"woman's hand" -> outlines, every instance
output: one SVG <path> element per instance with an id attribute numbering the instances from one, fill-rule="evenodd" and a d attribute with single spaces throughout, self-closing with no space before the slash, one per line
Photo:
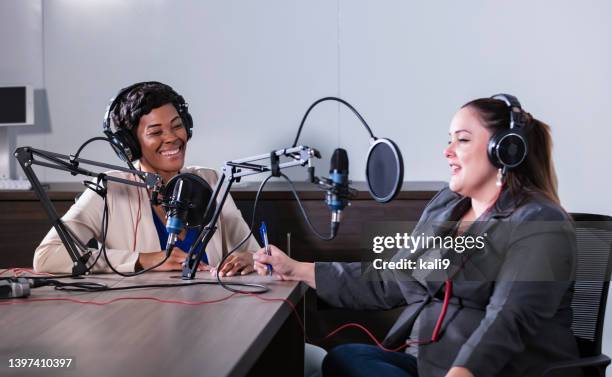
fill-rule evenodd
<path id="1" fill-rule="evenodd" d="M 305 282 L 314 289 L 315 287 L 314 263 L 299 262 L 290 258 L 281 250 L 275 246 L 270 245 L 270 249 L 271 255 L 267 255 L 264 248 L 257 251 L 253 257 L 255 261 L 254 265 L 255 269 L 259 275 L 267 275 L 268 271 L 267 264 L 271 265 L 273 270 L 273 276 L 281 280 L 301 280 Z"/>
<path id="2" fill-rule="evenodd" d="M 452 367 L 448 372 L 445 377 L 474 377 L 474 376 L 467 368 L 461 367 Z"/>
<path id="3" fill-rule="evenodd" d="M 219 273 L 220 277 L 227 276 L 231 276 L 236 275 L 240 272 L 240 275 L 246 275 L 251 273 L 254 271 L 253 260 L 253 253 L 248 251 L 243 251 L 241 252 L 235 252 L 228 257 L 224 263 Z M 215 273 L 217 269 L 212 269 L 211 273 Z"/>
<path id="4" fill-rule="evenodd" d="M 168 259 L 160 266 L 154 269 L 154 271 L 179 271 L 183 269 L 183 263 L 187 257 L 187 253 L 175 246 Z M 165 257 L 165 251 L 158 251 L 160 252 L 140 253 L 136 265 L 136 271 L 150 268 L 161 262 Z M 202 262 L 201 261 L 198 267 L 198 271 L 206 271 L 211 270 L 209 266 Z"/>

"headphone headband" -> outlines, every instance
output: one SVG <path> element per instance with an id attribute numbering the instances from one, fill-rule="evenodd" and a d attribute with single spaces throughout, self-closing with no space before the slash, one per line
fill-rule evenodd
<path id="1" fill-rule="evenodd" d="M 519 128 L 524 129 L 527 125 L 527 113 L 523 110 L 519 101 L 515 96 L 508 94 L 500 93 L 493 96 L 490 98 L 503 101 L 508 107 L 510 111 L 510 129 Z"/>

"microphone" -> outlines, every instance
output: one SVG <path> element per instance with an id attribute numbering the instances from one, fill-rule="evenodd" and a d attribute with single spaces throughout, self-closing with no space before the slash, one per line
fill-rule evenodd
<path id="1" fill-rule="evenodd" d="M 337 148 L 333 153 L 330 163 L 329 179 L 327 180 L 329 184 L 326 195 L 326 203 L 332 214 L 331 219 L 332 236 L 335 236 L 338 229 L 341 218 L 341 211 L 347 206 L 352 195 L 350 191 L 348 178 L 349 170 L 349 164 L 347 152 L 341 148 Z"/>
<path id="2" fill-rule="evenodd" d="M 186 179 L 179 178 L 174 186 L 173 193 L 167 206 L 169 209 L 167 215 L 166 229 L 168 233 L 168 237 L 165 251 L 167 256 L 170 254 L 177 240 L 180 233 L 186 226 L 187 218 L 190 206 L 189 200 L 191 193 L 191 182 Z"/>
<path id="3" fill-rule="evenodd" d="M 166 246 L 166 254 L 169 255 L 176 243 L 179 235 L 184 228 L 195 228 L 207 225 L 211 220 L 216 210 L 216 204 L 213 199 L 213 191 L 209 184 L 201 177 L 192 173 L 182 173 L 177 175 L 165 184 L 160 193 L 162 197 L 161 203 L 167 214 L 166 229 L 168 233 L 168 238 Z"/>

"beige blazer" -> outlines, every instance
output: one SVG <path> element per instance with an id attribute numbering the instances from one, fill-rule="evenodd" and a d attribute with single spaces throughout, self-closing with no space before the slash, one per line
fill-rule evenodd
<path id="1" fill-rule="evenodd" d="M 129 272 L 134 271 L 139 252 L 157 252 L 162 250 L 154 223 L 152 210 L 146 189 L 108 181 L 107 188 L 107 199 L 109 211 L 108 231 L 106 241 L 107 254 L 112 265 L 120 272 Z M 206 252 L 210 266 L 217 266 L 223 255 L 233 248 L 249 231 L 248 227 L 230 195 L 228 195 L 220 216 L 215 233 L 207 247 Z M 65 223 L 84 244 L 93 238 L 100 242 L 103 206 L 103 198 L 88 188 L 62 218 Z M 52 228 L 35 251 L 33 265 L 36 272 L 71 273 L 72 262 L 56 231 Z M 187 167 L 180 172 L 197 174 L 204 179 L 214 188 L 219 180 L 215 170 L 201 167 Z M 260 246 L 252 235 L 239 250 L 256 251 Z M 95 272 L 112 272 L 101 255 L 93 270 Z M 134 180 L 138 179 L 131 174 L 111 170 L 108 175 Z M 94 259 L 100 251 L 92 249 Z"/>

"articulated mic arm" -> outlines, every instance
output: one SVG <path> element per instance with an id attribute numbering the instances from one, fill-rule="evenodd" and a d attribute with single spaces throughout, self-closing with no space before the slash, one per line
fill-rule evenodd
<path id="1" fill-rule="evenodd" d="M 28 147 L 20 147 L 15 150 L 15 156 L 31 184 L 34 191 L 41 203 L 48 217 L 66 248 L 73 262 L 72 274 L 76 276 L 88 272 L 91 266 L 86 266 L 91 254 L 87 248 L 62 221 L 34 171 L 31 165 L 38 165 L 69 172 L 73 175 L 83 175 L 97 178 L 99 184 L 111 181 L 123 184 L 152 189 L 154 199 L 161 188 L 162 179 L 159 175 L 98 162 Z M 141 178 L 143 182 L 132 181 L 81 168 L 80 164 L 86 164 L 134 174 Z"/>

